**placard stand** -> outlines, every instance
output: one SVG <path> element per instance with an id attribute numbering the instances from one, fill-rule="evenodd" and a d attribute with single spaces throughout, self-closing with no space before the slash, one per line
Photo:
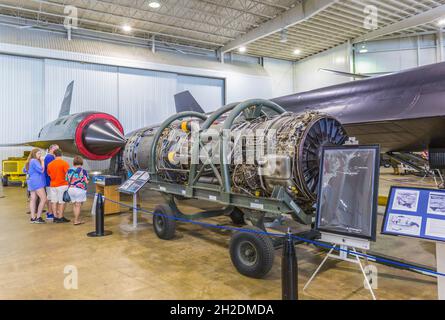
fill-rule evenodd
<path id="1" fill-rule="evenodd" d="M 314 279 L 328 259 L 329 258 L 350 262 L 359 265 L 361 271 L 364 277 L 367 289 L 369 289 L 372 296 L 373 300 L 376 300 L 376 297 L 372 288 L 372 286 L 367 276 L 359 256 L 353 253 L 357 253 L 357 248 L 364 250 L 369 250 L 370 246 L 370 242 L 366 240 L 359 239 L 321 232 L 321 241 L 332 243 L 333 246 L 307 282 L 302 290 L 304 291 L 308 288 L 310 284 Z M 338 254 L 334 254 L 333 252 L 338 246 L 340 249 Z M 355 258 L 349 258 L 348 254 L 353 256 Z"/>
<path id="2" fill-rule="evenodd" d="M 133 228 L 136 229 L 138 225 L 138 219 L 137 215 L 138 215 L 137 205 L 138 193 L 134 193 L 133 196 Z"/>
<path id="3" fill-rule="evenodd" d="M 122 230 L 129 232 L 147 228 L 147 226 L 145 225 L 138 224 L 138 196 L 139 192 L 143 187 L 149 181 L 150 177 L 149 173 L 145 171 L 136 171 L 130 179 L 126 181 L 120 186 L 119 191 L 127 194 L 131 194 L 133 198 L 133 205 L 132 210 L 133 214 L 132 219 L 132 225 L 124 224 L 120 226 Z"/>
<path id="4" fill-rule="evenodd" d="M 386 208 L 383 223 L 382 234 L 397 236 L 413 237 L 435 242 L 436 246 L 436 264 L 438 273 L 445 274 L 445 212 L 444 208 L 445 198 L 445 190 L 410 187 L 405 187 L 391 186 L 388 198 L 388 204 Z M 437 275 L 438 300 L 445 300 L 445 277 Z"/>
<path id="5" fill-rule="evenodd" d="M 144 224 L 138 223 L 138 196 L 139 192 L 135 192 L 137 193 L 132 194 L 133 199 L 132 212 L 132 224 L 121 224 L 120 227 L 123 231 L 129 232 L 141 230 L 146 229 L 148 228 L 148 224 Z"/>
<path id="6" fill-rule="evenodd" d="M 445 243 L 441 242 L 436 242 L 436 256 L 437 272 L 441 273 L 445 273 Z M 438 299 L 441 300 L 445 300 L 445 277 L 437 275 L 438 289 Z"/>

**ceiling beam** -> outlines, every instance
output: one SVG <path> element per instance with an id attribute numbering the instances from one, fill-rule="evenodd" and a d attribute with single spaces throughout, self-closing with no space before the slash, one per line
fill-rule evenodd
<path id="1" fill-rule="evenodd" d="M 362 36 L 353 39 L 352 43 L 357 43 L 367 41 L 374 39 L 403 30 L 410 28 L 416 27 L 424 24 L 432 22 L 445 16 L 445 5 L 442 5 L 430 10 L 413 16 L 387 26 L 368 33 Z"/>
<path id="2" fill-rule="evenodd" d="M 305 0 L 298 4 L 281 15 L 261 25 L 257 28 L 241 36 L 230 42 L 221 48 L 221 52 L 225 53 L 233 50 L 243 45 L 245 45 L 254 41 L 265 37 L 281 30 L 302 22 L 308 19 L 319 12 L 334 4 L 338 0 Z"/>
<path id="3" fill-rule="evenodd" d="M 221 47 L 223 44 L 200 39 L 183 36 L 179 35 L 169 34 L 160 32 L 137 28 L 133 28 L 133 32 L 140 32 L 145 34 L 161 36 L 181 40 L 210 45 Z M 28 9 L 21 7 L 7 5 L 0 3 L 0 8 L 15 10 L 18 12 L 33 14 L 50 17 L 57 19 L 61 21 L 59 24 L 63 23 L 63 22 L 66 17 L 65 15 L 40 11 L 32 9 Z M 83 18 L 79 18 L 78 20 L 80 24 L 81 23 L 92 24 L 98 26 L 102 26 L 108 29 L 118 30 L 120 29 L 120 25 Z M 77 27 L 81 29 L 81 25 Z M 112 33 L 111 31 L 107 33 Z"/>

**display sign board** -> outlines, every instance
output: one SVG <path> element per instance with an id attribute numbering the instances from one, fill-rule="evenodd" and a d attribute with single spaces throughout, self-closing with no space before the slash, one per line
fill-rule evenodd
<path id="1" fill-rule="evenodd" d="M 148 172 L 144 171 L 138 171 L 135 173 L 126 181 L 119 187 L 119 191 L 122 192 L 126 193 L 133 194 L 137 193 L 150 179 L 150 176 Z"/>
<path id="2" fill-rule="evenodd" d="M 378 190 L 379 164 L 380 154 L 379 146 L 356 146 L 336 146 L 323 148 L 320 166 L 320 174 L 318 186 L 317 215 L 315 228 L 321 232 L 376 241 L 376 225 Z"/>
<path id="3" fill-rule="evenodd" d="M 393 186 L 390 190 L 382 230 L 383 234 L 414 237 L 419 238 L 438 241 L 445 241 L 445 191 L 443 190 Z"/>

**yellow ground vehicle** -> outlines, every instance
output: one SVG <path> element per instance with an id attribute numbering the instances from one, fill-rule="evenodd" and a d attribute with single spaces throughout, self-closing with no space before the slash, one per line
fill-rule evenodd
<path id="1" fill-rule="evenodd" d="M 2 160 L 2 182 L 3 186 L 8 186 L 9 182 L 21 182 L 22 187 L 26 187 L 26 174 L 22 171 L 26 163 L 28 155 L 29 155 L 29 151 L 25 151 L 22 157 L 10 157 L 6 160 Z"/>

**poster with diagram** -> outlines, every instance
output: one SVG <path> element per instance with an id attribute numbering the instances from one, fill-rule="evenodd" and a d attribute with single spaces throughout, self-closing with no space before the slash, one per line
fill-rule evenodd
<path id="1" fill-rule="evenodd" d="M 427 213 L 432 214 L 440 215 L 444 215 L 445 217 L 445 194 L 437 192 L 431 192 L 429 195 L 428 206 Z"/>
<path id="2" fill-rule="evenodd" d="M 391 213 L 388 218 L 390 220 L 388 221 L 387 230 L 401 234 L 409 235 L 420 236 L 420 234 L 422 219 L 421 217 L 409 215 L 397 214 Z"/>
<path id="3" fill-rule="evenodd" d="M 432 189 L 405 187 L 395 187 L 393 186 L 389 192 L 388 201 L 382 228 L 382 234 L 413 237 L 437 241 L 445 241 L 445 191 Z"/>
<path id="4" fill-rule="evenodd" d="M 392 205 L 392 209 L 395 210 L 408 211 L 412 212 L 416 212 L 418 208 L 419 192 L 420 191 L 414 190 L 400 189 L 396 189 Z"/>

